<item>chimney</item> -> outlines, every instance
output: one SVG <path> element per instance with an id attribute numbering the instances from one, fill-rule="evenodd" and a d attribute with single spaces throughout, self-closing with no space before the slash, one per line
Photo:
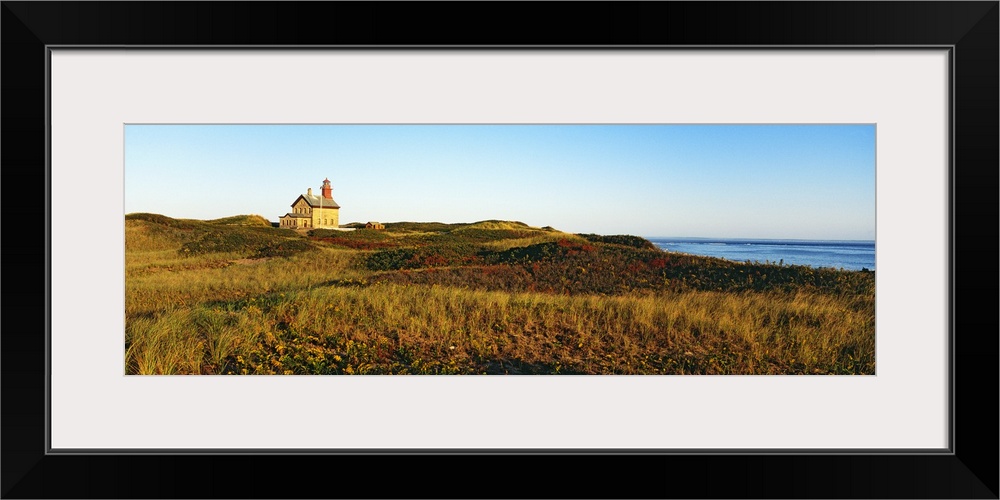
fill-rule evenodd
<path id="1" fill-rule="evenodd" d="M 307 189 L 307 194 L 308 196 L 312 196 L 312 191 L 311 187 Z"/>

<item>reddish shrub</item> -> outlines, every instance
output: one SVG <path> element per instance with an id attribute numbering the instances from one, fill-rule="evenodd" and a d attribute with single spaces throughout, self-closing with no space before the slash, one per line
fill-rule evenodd
<path id="1" fill-rule="evenodd" d="M 397 246 L 396 244 L 388 242 L 372 241 L 366 241 L 356 240 L 339 237 L 314 237 L 313 240 L 321 241 L 326 243 L 359 250 L 369 250 L 389 248 Z"/>
<path id="2" fill-rule="evenodd" d="M 428 255 L 423 260 L 423 265 L 427 267 L 439 266 L 443 266 L 448 264 L 448 259 L 442 256 L 438 255 Z"/>

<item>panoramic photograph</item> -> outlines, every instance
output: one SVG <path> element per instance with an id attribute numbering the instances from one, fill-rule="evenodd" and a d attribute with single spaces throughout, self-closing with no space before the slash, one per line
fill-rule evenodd
<path id="1" fill-rule="evenodd" d="M 875 128 L 874 124 L 704 125 L 645 124 L 427 125 L 153 125 L 124 125 L 125 291 L 124 371 L 130 375 L 874 375 L 876 371 L 875 279 Z"/>

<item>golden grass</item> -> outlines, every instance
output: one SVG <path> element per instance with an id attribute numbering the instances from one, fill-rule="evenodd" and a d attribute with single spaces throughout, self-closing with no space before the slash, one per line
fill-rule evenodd
<path id="1" fill-rule="evenodd" d="M 489 248 L 500 251 L 516 248 L 525 247 L 536 244 L 555 242 L 562 240 L 584 243 L 587 241 L 585 238 L 571 234 L 559 232 L 552 232 L 550 233 L 542 233 L 535 236 L 520 238 L 505 239 L 483 243 L 483 246 Z"/>

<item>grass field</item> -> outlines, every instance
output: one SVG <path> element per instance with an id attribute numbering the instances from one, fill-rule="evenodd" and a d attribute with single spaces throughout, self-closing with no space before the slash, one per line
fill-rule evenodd
<path id="1" fill-rule="evenodd" d="M 567 233 L 505 221 L 452 224 L 403 222 L 386 224 L 386 231 L 297 231 L 275 228 L 261 216 L 238 216 L 210 221 L 175 219 L 156 214 L 135 213 L 125 216 L 126 256 L 125 367 L 128 374 L 875 374 L 875 273 L 743 263 L 662 252 L 640 237 Z"/>

